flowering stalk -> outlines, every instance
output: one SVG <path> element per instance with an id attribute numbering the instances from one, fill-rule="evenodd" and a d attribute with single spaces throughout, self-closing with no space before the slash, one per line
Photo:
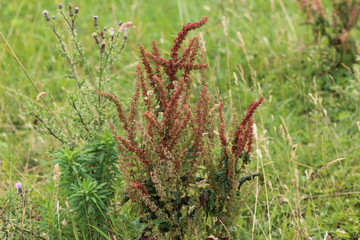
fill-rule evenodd
<path id="1" fill-rule="evenodd" d="M 263 98 L 251 104 L 247 113 L 233 135 L 233 141 L 228 141 L 226 137 L 225 122 L 223 114 L 223 101 L 219 106 L 220 119 L 216 118 L 216 108 L 211 108 L 213 100 L 207 87 L 205 70 L 208 64 L 203 60 L 197 65 L 196 58 L 200 48 L 198 37 L 192 38 L 184 49 L 182 53 L 178 53 L 181 46 L 189 32 L 204 25 L 208 17 L 204 17 L 201 21 L 185 25 L 174 40 L 169 59 L 160 55 L 155 41 L 152 42 L 152 52 L 147 52 L 143 46 L 139 46 L 142 65 L 146 74 L 145 78 L 140 65 L 136 69 L 137 75 L 136 88 L 130 107 L 130 113 L 125 112 L 121 103 L 114 95 L 100 91 L 96 92 L 99 96 L 103 96 L 115 104 L 122 127 L 126 136 L 115 134 L 115 138 L 118 144 L 120 169 L 128 186 L 127 191 L 129 196 L 139 207 L 142 219 L 149 225 L 145 228 L 153 231 L 148 237 L 159 237 L 173 239 L 183 239 L 186 231 L 189 235 L 194 229 L 192 224 L 195 220 L 199 226 L 206 223 L 204 216 L 210 214 L 228 225 L 232 225 L 234 218 L 238 216 L 232 205 L 238 191 L 241 170 L 238 166 L 239 158 L 243 159 L 243 166 L 250 157 L 253 134 L 252 130 L 253 116 L 255 110 L 262 102 Z M 201 92 L 196 106 L 191 106 L 190 95 L 192 80 L 190 75 L 193 70 L 202 70 Z M 139 122 L 134 121 L 138 110 L 137 105 L 142 103 L 146 108 Z M 220 143 L 216 142 L 214 135 L 216 123 L 220 120 Z M 216 156 L 214 149 L 217 144 L 225 148 L 221 156 Z M 165 78 L 161 75 L 162 70 L 166 74 Z M 161 223 L 153 224 L 153 219 Z M 161 236 L 157 236 L 155 232 L 160 232 Z M 246 157 L 238 153 L 244 152 Z M 208 186 L 202 186 L 206 181 Z M 227 215 L 227 220 L 221 218 Z M 217 164 L 220 158 L 222 163 Z"/>

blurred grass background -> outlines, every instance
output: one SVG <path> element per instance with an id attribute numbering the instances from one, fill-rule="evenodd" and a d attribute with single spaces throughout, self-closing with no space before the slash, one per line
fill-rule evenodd
<path id="1" fill-rule="evenodd" d="M 114 65 L 113 70 L 118 79 L 111 91 L 125 98 L 131 95 L 135 82 L 135 65 L 139 63 L 137 45 L 142 42 L 146 49 L 151 49 L 151 40 L 157 40 L 164 55 L 172 45 L 172 40 L 183 24 L 199 20 L 206 15 L 210 20 L 201 31 L 205 39 L 209 64 L 209 84 L 216 96 L 225 100 L 228 106 L 226 115 L 229 120 L 234 106 L 242 116 L 251 101 L 263 96 L 266 100 L 255 116 L 259 135 L 255 145 L 263 154 L 255 157 L 248 169 L 265 172 L 265 183 L 253 182 L 244 189 L 244 199 L 243 214 L 238 223 L 242 230 L 239 235 L 243 239 L 297 239 L 304 238 L 323 239 L 326 234 L 332 237 L 354 239 L 360 236 L 360 168 L 358 164 L 360 153 L 360 90 L 359 65 L 354 64 L 352 73 L 344 67 L 329 73 L 324 65 L 333 53 L 324 42 L 315 43 L 310 26 L 304 25 L 305 17 L 297 7 L 296 1 L 275 0 L 173 1 L 117 1 L 113 0 L 103 1 L 72 1 L 73 6 L 79 6 L 78 31 L 80 40 L 87 52 L 87 57 L 96 64 L 97 59 L 90 58 L 95 49 L 91 34 L 94 30 L 91 19 L 96 14 L 99 18 L 99 27 L 113 27 L 120 21 L 132 21 L 139 29 L 140 35 L 135 31 L 130 31 L 128 41 L 122 59 Z M 52 188 L 49 150 L 56 146 L 56 141 L 32 131 L 32 119 L 24 117 L 24 106 L 28 98 L 35 99 L 37 94 L 17 63 L 2 45 L 0 52 L 0 209 L 8 203 L 8 197 L 16 182 L 28 181 L 24 185 L 31 190 L 30 203 L 36 208 L 51 195 Z M 41 12 L 46 8 L 50 16 L 56 12 L 58 1 L 41 0 L 37 1 L 0 0 L 1 16 L 0 29 L 39 89 L 53 96 L 59 106 L 67 90 L 76 89 L 74 82 L 63 77 L 65 64 L 56 50 L 56 41 Z M 327 163 L 340 158 L 345 159 L 329 166 L 306 188 L 310 180 L 306 173 L 319 171 Z M 351 34 L 358 40 L 359 32 L 357 27 Z M 59 19 L 57 24 L 64 27 L 63 22 Z"/>

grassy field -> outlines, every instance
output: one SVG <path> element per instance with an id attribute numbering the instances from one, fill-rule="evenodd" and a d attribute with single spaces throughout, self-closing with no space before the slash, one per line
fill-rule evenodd
<path id="1" fill-rule="evenodd" d="M 91 56 L 93 37 L 92 16 L 98 15 L 101 27 L 115 25 L 119 20 L 132 22 L 139 28 L 138 32 L 130 30 L 127 44 L 120 60 L 112 69 L 118 80 L 110 90 L 125 99 L 131 95 L 135 85 L 135 67 L 140 61 L 137 45 L 142 42 L 147 50 L 151 48 L 151 40 L 157 40 L 161 49 L 170 49 L 173 38 L 183 24 L 200 20 L 204 15 L 210 19 L 205 27 L 195 32 L 201 32 L 205 40 L 209 65 L 209 85 L 217 100 L 223 99 L 228 107 L 224 117 L 229 120 L 234 106 L 242 115 L 250 103 L 261 96 L 266 98 L 255 116 L 258 136 L 254 148 L 259 149 L 248 169 L 264 173 L 264 185 L 257 181 L 250 182 L 244 188 L 242 214 L 237 223 L 241 230 L 238 234 L 240 239 L 356 239 L 360 237 L 360 169 L 358 165 L 360 154 L 360 61 L 352 66 L 341 65 L 331 71 L 327 65 L 334 53 L 325 40 L 315 41 L 310 26 L 304 24 L 305 16 L 297 7 L 297 1 L 273 0 L 175 1 L 97 1 L 91 0 L 73 2 L 80 10 L 78 22 L 80 42 L 87 48 L 86 57 L 96 62 Z M 0 165 L 0 209 L 9 212 L 14 208 L 15 182 L 22 182 L 30 192 L 28 203 L 34 211 L 43 205 L 44 200 L 51 198 L 53 189 L 51 159 L 50 153 L 59 144 L 53 138 L 38 133 L 32 127 L 33 118 L 25 117 L 25 107 L 28 99 L 35 100 L 37 93 L 14 58 L 9 53 L 4 42 L 0 50 Z M 49 0 L 30 1 L 20 0 L 1 0 L 0 5 L 1 13 L 0 30 L 38 88 L 52 96 L 58 106 L 62 105 L 67 91 L 76 90 L 75 81 L 64 78 L 65 64 L 56 48 L 56 41 L 41 12 L 46 8 L 51 16 L 57 9 L 57 3 Z M 360 35 L 359 27 L 350 32 L 356 41 Z M 36 227 L 36 220 L 32 219 L 32 226 Z M 14 223 L 21 225 L 21 220 Z"/>

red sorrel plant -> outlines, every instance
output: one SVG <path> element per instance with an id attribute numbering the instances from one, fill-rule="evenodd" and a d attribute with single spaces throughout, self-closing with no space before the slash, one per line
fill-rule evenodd
<path id="1" fill-rule="evenodd" d="M 349 36 L 350 31 L 355 27 L 360 14 L 360 0 L 339 0 L 331 1 L 332 7 L 332 13 L 330 17 L 326 13 L 326 9 L 321 0 L 298 0 L 300 9 L 306 13 L 306 23 L 311 25 L 315 38 L 323 37 L 327 38 L 329 46 L 334 47 L 336 53 L 335 60 L 335 65 L 343 63 L 350 66 L 356 61 L 356 56 L 357 52 L 355 40 Z"/>
<path id="2" fill-rule="evenodd" d="M 253 113 L 264 99 L 251 103 L 246 115 L 238 125 L 233 134 L 227 134 L 223 114 L 223 102 L 216 105 L 208 91 L 205 72 L 208 64 L 203 61 L 199 64 L 195 61 L 200 49 L 199 37 L 192 38 L 183 52 L 178 53 L 189 32 L 204 25 L 209 18 L 203 17 L 199 22 L 189 23 L 183 27 L 176 37 L 168 59 L 161 57 L 155 40 L 153 41 L 152 52 L 147 52 L 142 45 L 139 46 L 143 67 L 146 73 L 146 78 L 140 65 L 136 68 L 137 82 L 129 112 L 125 111 L 121 102 L 112 94 L 100 91 L 96 93 L 110 100 L 116 105 L 124 136 L 117 133 L 114 126 L 114 135 L 118 144 L 120 169 L 127 184 L 127 196 L 138 206 L 142 221 L 147 225 L 141 239 L 192 239 L 196 237 L 205 238 L 211 234 L 230 240 L 229 231 L 236 223 L 236 219 L 239 215 L 239 191 L 242 183 L 260 174 L 255 174 L 241 178 L 245 165 L 249 163 L 253 140 Z M 189 74 L 195 70 L 201 70 L 202 86 L 196 106 L 192 106 L 190 100 L 192 79 Z M 136 121 L 139 109 L 141 95 L 145 110 L 140 121 Z"/>

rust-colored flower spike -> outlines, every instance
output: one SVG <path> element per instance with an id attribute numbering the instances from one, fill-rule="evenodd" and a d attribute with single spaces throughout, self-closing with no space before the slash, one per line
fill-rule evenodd
<path id="1" fill-rule="evenodd" d="M 262 97 L 256 102 L 252 102 L 249 107 L 246 116 L 244 117 L 234 133 L 234 137 L 232 150 L 235 156 L 236 157 L 240 157 L 243 151 L 247 148 L 246 155 L 248 157 L 252 149 L 253 137 L 253 131 L 252 124 L 253 126 L 253 121 L 252 117 L 256 108 L 260 105 L 264 98 Z"/>
<path id="2" fill-rule="evenodd" d="M 182 29 L 178 34 L 178 35 L 174 40 L 174 44 L 172 49 L 171 50 L 171 56 L 174 60 L 177 59 L 178 55 L 178 51 L 181 47 L 182 42 L 183 42 L 190 31 L 200 27 L 204 25 L 207 21 L 208 19 L 205 15 L 199 22 L 189 23 L 186 25 L 182 27 Z"/>
<path id="3" fill-rule="evenodd" d="M 152 78 L 153 75 L 151 67 L 147 62 L 148 62 L 147 58 L 149 58 L 155 63 L 156 67 L 160 66 L 164 68 L 169 84 L 165 87 L 170 90 L 175 88 L 174 82 L 179 80 L 176 75 L 179 70 L 184 70 L 182 77 L 184 78 L 184 82 L 187 83 L 190 71 L 194 70 L 198 70 L 205 69 L 209 64 L 195 64 L 195 58 L 197 54 L 199 46 L 199 39 L 196 37 L 190 40 L 189 44 L 182 55 L 182 58 L 178 59 L 178 52 L 183 42 L 190 31 L 200 27 L 204 25 L 208 19 L 207 17 L 203 17 L 201 21 L 193 23 L 189 23 L 181 28 L 183 29 L 178 33 L 178 36 L 174 39 L 174 44 L 171 50 L 171 58 L 167 60 L 159 56 L 157 52 L 151 53 L 145 53 L 142 46 L 140 46 L 140 50 L 142 57 L 143 63 L 147 73 L 150 81 L 150 85 L 154 86 L 155 84 Z"/>
<path id="4" fill-rule="evenodd" d="M 223 113 L 223 106 L 224 102 L 223 101 L 220 103 L 219 110 L 220 122 L 220 126 L 219 135 L 220 141 L 223 147 L 226 147 L 227 143 L 227 140 L 225 134 L 225 123 Z"/>

